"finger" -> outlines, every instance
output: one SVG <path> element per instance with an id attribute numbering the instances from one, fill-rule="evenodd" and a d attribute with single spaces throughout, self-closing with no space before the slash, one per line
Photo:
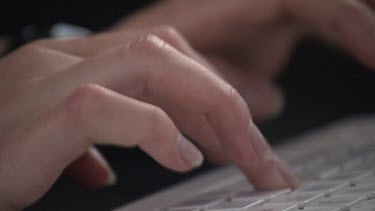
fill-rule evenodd
<path id="1" fill-rule="evenodd" d="M 98 54 L 115 46 L 123 45 L 127 41 L 137 38 L 144 34 L 145 30 L 140 29 L 131 31 L 101 34 L 83 39 L 83 38 L 64 40 L 41 40 L 34 43 L 34 45 L 55 50 L 82 57 L 89 57 Z M 194 115 L 186 115 L 185 111 L 173 106 L 170 106 L 171 103 L 167 102 L 155 102 L 155 99 L 152 103 L 166 108 L 167 113 L 174 115 L 176 124 L 180 129 L 186 133 L 194 140 L 200 140 L 201 145 L 204 149 L 217 152 L 217 154 L 224 154 L 222 147 L 218 140 L 214 131 L 208 123 L 206 118 L 200 114 Z M 207 67 L 211 66 L 200 55 L 191 48 L 187 42 L 174 28 L 167 26 L 159 26 L 149 30 L 158 36 L 186 55 L 202 63 Z"/>
<path id="2" fill-rule="evenodd" d="M 35 43 L 36 45 L 64 52 L 81 57 L 90 57 L 117 46 L 122 45 L 127 41 L 137 38 L 149 31 L 151 32 L 187 56 L 197 61 L 207 67 L 214 68 L 202 56 L 189 46 L 188 42 L 183 37 L 183 36 L 172 27 L 168 26 L 160 26 L 147 30 L 142 29 L 127 31 L 122 31 L 110 33 L 105 33 L 86 38 L 71 39 L 65 40 L 42 40 Z M 182 110 L 177 107 L 170 106 L 170 102 L 155 102 L 155 99 L 152 103 L 160 106 L 164 108 L 172 108 L 166 110 L 168 114 L 172 114 L 175 118 L 175 122 L 180 129 L 191 136 L 190 137 L 194 140 L 201 140 L 201 146 L 212 151 L 223 153 L 222 148 L 213 130 L 205 117 L 199 114 L 195 115 L 188 115 Z"/>
<path id="3" fill-rule="evenodd" d="M 65 169 L 64 175 L 68 176 L 71 180 L 79 184 L 89 188 L 98 188 L 112 185 L 116 183 L 117 179 L 115 174 L 111 168 L 108 163 L 98 150 L 94 147 L 90 147 L 88 151 L 83 155 L 76 160 Z"/>
<path id="4" fill-rule="evenodd" d="M 297 18 L 300 22 L 305 24 L 308 23 L 319 33 L 327 38 L 339 43 L 343 47 L 349 50 L 361 61 L 368 65 L 375 67 L 375 45 L 374 41 L 375 35 L 375 17 L 373 11 L 364 3 L 360 1 L 354 0 L 329 1 L 323 0 L 311 0 L 307 1 L 289 0 L 284 2 L 284 7 L 288 14 Z"/>
<path id="5" fill-rule="evenodd" d="M 51 82 L 59 87 L 63 87 L 62 82 L 71 81 L 80 84 L 87 82 L 93 82 L 122 92 L 128 96 L 138 97 L 146 95 L 168 100 L 190 113 L 198 113 L 204 115 L 215 132 L 222 146 L 233 160 L 246 166 L 250 166 L 267 156 L 271 150 L 264 137 L 260 135 L 256 127 L 249 127 L 250 115 L 246 104 L 236 91 L 228 84 L 202 66 L 177 51 L 155 36 L 149 35 L 130 43 L 127 46 L 111 50 L 106 53 L 91 58 L 73 67 L 57 80 Z M 78 85 L 70 84 L 74 87 Z"/>
<path id="6" fill-rule="evenodd" d="M 64 40 L 39 40 L 32 45 L 64 52 L 70 55 L 75 55 L 79 57 L 90 57 L 109 49 L 114 46 L 122 45 L 127 41 L 135 38 L 145 33 L 145 30 L 135 30 L 131 31 L 111 33 L 102 34 L 83 39 L 83 38 Z M 224 154 L 223 150 L 213 130 L 203 115 L 186 115 L 186 112 L 174 107 L 166 106 L 173 109 L 167 109 L 168 113 L 172 113 L 176 118 L 176 124 L 194 140 L 202 140 L 200 145 L 206 150 L 214 151 L 218 154 Z M 202 63 L 206 62 L 202 57 L 191 48 L 183 37 L 174 29 L 168 26 L 160 26 L 150 30 L 152 31 L 170 44 L 190 57 L 200 61 Z M 160 105 L 162 103 L 153 101 L 154 104 Z M 210 66 L 207 62 L 205 65 Z"/>
<path id="7" fill-rule="evenodd" d="M 209 64 L 207 60 L 190 46 L 186 40 L 174 27 L 168 26 L 158 26 L 150 29 L 137 29 L 107 33 L 103 33 L 93 36 L 81 38 L 61 40 L 53 40 L 49 39 L 36 41 L 34 44 L 35 45 L 52 49 L 81 57 L 90 57 L 108 50 L 115 47 L 122 45 L 127 42 L 135 39 L 145 34 L 149 33 L 153 34 L 186 55 L 204 65 L 212 69 L 212 65 Z"/>
<path id="8" fill-rule="evenodd" d="M 215 151 L 209 148 L 205 148 L 201 150 L 204 152 L 206 158 L 212 163 L 216 165 L 220 165 L 229 164 L 231 161 L 229 157 L 225 154 L 225 150 Z"/>
<path id="9" fill-rule="evenodd" d="M 256 165 L 251 167 L 246 167 L 240 166 L 240 169 L 246 173 L 251 182 L 253 182 L 255 188 L 258 189 L 265 190 L 274 189 L 277 183 L 276 187 L 281 188 L 296 188 L 299 186 L 299 182 L 294 175 L 290 174 L 291 171 L 289 166 L 276 155 L 272 155 L 260 165 Z M 271 175 L 279 175 L 276 177 L 269 178 L 270 174 Z M 273 184 L 267 182 L 270 180 L 274 180 Z M 278 173 L 280 174 L 275 174 Z"/>
<path id="10" fill-rule="evenodd" d="M 224 153 L 222 146 L 217 136 L 215 131 L 209 123 L 206 117 L 200 113 L 195 113 L 187 112 L 183 107 L 175 106 L 177 105 L 169 100 L 158 98 L 150 97 L 152 96 L 141 99 L 147 102 L 151 102 L 159 107 L 164 108 L 167 113 L 172 117 L 175 123 L 188 137 L 197 142 L 203 150 L 209 149 L 213 151 Z"/>
<path id="11" fill-rule="evenodd" d="M 4 201 L 12 199 L 9 203 L 20 203 L 24 205 L 30 204 L 44 193 L 53 183 L 65 167 L 83 154 L 92 143 L 107 144 L 128 147 L 139 146 L 158 162 L 167 167 L 180 171 L 185 171 L 202 164 L 202 155 L 194 145 L 181 135 L 167 115 L 159 108 L 121 95 L 96 85 L 86 85 L 79 88 L 54 110 L 33 126 L 17 133 L 21 135 L 13 137 L 15 141 L 8 141 L 3 154 L 10 156 L 3 160 L 10 161 L 0 173 L 2 180 L 0 187 L 7 196 L 0 196 Z M 19 174 L 29 175 L 24 180 L 16 181 L 12 180 Z M 39 164 L 30 166 L 30 162 Z M 25 198 L 19 198 L 23 193 Z"/>
<path id="12" fill-rule="evenodd" d="M 247 107 L 239 96 L 231 86 L 208 71 L 202 66 L 179 53 L 155 36 L 147 36 L 131 43 L 125 48 L 115 49 L 107 53 L 82 63 L 66 73 L 66 78 L 64 80 L 70 81 L 78 80 L 79 83 L 90 80 L 106 87 L 123 90 L 127 96 L 139 97 L 146 93 L 151 96 L 168 100 L 174 103 L 178 106 L 193 113 L 204 114 L 207 118 L 217 134 L 219 134 L 222 144 L 227 145 L 233 155 L 238 161 L 251 163 L 257 160 L 250 142 L 248 135 L 247 125 L 250 117 Z M 136 85 L 137 89 L 125 87 L 121 87 L 116 82 L 121 78 L 121 84 L 131 84 Z M 148 67 L 141 61 L 147 60 Z M 124 71 L 122 67 L 132 67 Z"/>
<path id="13" fill-rule="evenodd" d="M 243 85 L 243 88 L 240 88 L 240 93 L 248 104 L 252 111 L 254 121 L 260 122 L 274 118 L 278 116 L 282 111 L 284 107 L 285 103 L 285 99 L 281 90 L 269 81 L 260 78 L 254 77 L 249 77 L 247 85 Z"/>
<path id="14" fill-rule="evenodd" d="M 269 151 L 269 153 L 263 157 L 262 161 L 252 166 L 239 166 L 253 184 L 256 189 L 268 189 L 283 188 L 287 187 L 296 188 L 299 186 L 299 182 L 297 178 L 294 174 L 290 167 L 273 152 Z M 254 129 L 253 136 L 262 136 L 261 132 L 257 128 L 254 124 L 250 122 L 249 127 Z M 259 148 L 256 148 L 257 151 L 263 151 Z M 264 150 L 269 146 L 263 146 Z"/>
<path id="15" fill-rule="evenodd" d="M 277 116 L 281 113 L 284 106 L 285 100 L 281 90 L 272 83 L 269 79 L 259 75 L 252 72 L 245 71 L 234 66 L 217 59 L 212 58 L 211 60 L 215 66 L 222 70 L 226 70 L 223 72 L 224 78 L 238 90 L 248 105 L 252 112 L 252 117 L 256 123 L 265 120 L 271 119 Z"/>

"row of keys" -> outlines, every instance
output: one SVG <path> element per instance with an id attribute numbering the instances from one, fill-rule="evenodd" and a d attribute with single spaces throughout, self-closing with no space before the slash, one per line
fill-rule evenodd
<path id="1" fill-rule="evenodd" d="M 375 154 L 372 147 L 358 152 L 343 152 L 332 155 L 324 156 L 312 156 L 302 165 L 297 166 L 297 170 L 302 176 L 304 182 L 302 187 L 294 191 L 288 189 L 279 191 L 274 191 L 254 192 L 249 184 L 245 180 L 217 192 L 205 194 L 163 210 L 170 211 L 277 211 L 349 211 L 363 211 L 375 211 L 374 201 L 375 199 Z"/>
<path id="2" fill-rule="evenodd" d="M 252 207 L 256 207 L 260 205 L 275 205 L 275 204 L 292 207 L 292 206 L 297 205 L 303 207 L 313 201 L 319 201 L 323 199 L 328 200 L 335 199 L 335 194 L 338 194 L 349 200 L 353 197 L 359 196 L 363 198 L 375 197 L 375 177 L 373 172 L 367 171 L 351 173 L 337 175 L 331 177 L 339 180 L 326 180 L 310 182 L 307 183 L 299 189 L 292 191 L 288 189 L 279 191 L 275 191 L 255 192 L 251 190 L 235 192 L 225 191 L 206 194 L 180 204 L 169 208 L 170 211 L 185 210 L 208 210 L 215 209 L 222 210 L 238 208 L 245 209 Z M 346 182 L 345 179 L 349 180 L 357 179 L 355 183 Z M 330 197 L 334 195 L 334 199 Z M 227 190 L 234 190 L 230 188 Z"/>

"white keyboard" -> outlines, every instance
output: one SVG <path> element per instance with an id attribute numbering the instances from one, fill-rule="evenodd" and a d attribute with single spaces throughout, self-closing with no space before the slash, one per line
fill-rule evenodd
<path id="1" fill-rule="evenodd" d="M 286 210 L 295 211 L 299 210 L 316 211 L 346 210 L 357 211 L 375 211 L 375 151 L 373 146 L 366 146 L 365 148 L 338 152 L 324 152 L 317 154 L 306 156 L 306 160 L 302 160 L 300 164 L 296 164 L 295 168 L 303 182 L 301 187 L 293 191 L 289 189 L 263 192 L 253 191 L 252 187 L 245 181 L 239 182 L 226 187 L 221 190 L 197 196 L 198 197 L 160 210 L 173 211 L 281 211 Z"/>
<path id="2" fill-rule="evenodd" d="M 229 169 L 199 178 L 195 181 L 175 188 L 160 195 L 156 194 L 149 199 L 136 203 L 132 206 L 118 209 L 119 211 L 136 210 L 175 211 L 375 211 L 375 118 L 346 121 L 301 137 L 291 144 L 283 146 L 279 151 L 281 155 L 290 155 L 288 159 L 301 179 L 301 187 L 295 190 L 287 189 L 271 191 L 255 191 L 238 170 Z M 159 201 L 169 205 L 161 207 L 145 208 L 144 204 L 158 203 Z M 167 202 L 169 199 L 182 197 L 189 194 L 188 200 L 180 200 L 176 203 Z M 197 188 L 203 190 L 195 192 Z"/>

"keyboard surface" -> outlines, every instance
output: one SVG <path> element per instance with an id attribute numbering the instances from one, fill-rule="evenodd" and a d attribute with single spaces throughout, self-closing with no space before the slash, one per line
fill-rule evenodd
<path id="1" fill-rule="evenodd" d="M 286 146 L 283 154 L 292 154 L 289 152 L 301 152 L 293 158 L 289 159 L 293 168 L 301 180 L 301 186 L 295 190 L 288 189 L 269 191 L 255 191 L 243 176 L 239 177 L 239 172 L 223 176 L 224 172 L 216 175 L 221 177 L 217 181 L 231 180 L 218 188 L 194 194 L 186 200 L 166 206 L 146 210 L 165 211 L 375 211 L 375 117 L 369 121 L 349 122 L 319 131 L 297 140 L 298 144 Z M 178 193 L 191 192 L 201 186 L 205 190 L 205 184 L 214 179 L 215 175 L 213 177 L 199 180 L 200 184 L 188 185 L 168 195 L 170 197 Z M 154 202 L 159 200 L 156 196 Z"/>
<path id="2" fill-rule="evenodd" d="M 248 211 L 280 211 L 287 210 L 328 211 L 332 210 L 375 211 L 375 155 L 374 146 L 367 146 L 361 149 L 320 153 L 306 156 L 306 159 L 294 165 L 296 171 L 302 181 L 301 187 L 293 191 L 289 189 L 262 192 L 253 190 L 251 186 L 244 180 L 231 185 L 217 191 L 198 196 L 192 199 L 161 210 L 174 211 Z"/>

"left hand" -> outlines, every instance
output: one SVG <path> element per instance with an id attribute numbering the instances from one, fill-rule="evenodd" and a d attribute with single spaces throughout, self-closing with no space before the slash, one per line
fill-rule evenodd
<path id="1" fill-rule="evenodd" d="M 207 58 L 209 62 L 213 64 L 220 74 L 241 93 L 251 109 L 255 120 L 263 120 L 272 117 L 280 111 L 283 103 L 281 92 L 277 88 L 272 82 L 272 78 L 277 75 L 287 61 L 296 42 L 304 35 L 315 35 L 332 42 L 347 50 L 363 63 L 375 68 L 375 17 L 372 9 L 375 5 L 374 0 L 257 0 L 190 0 L 188 1 L 163 1 L 119 23 L 114 29 L 125 29 L 159 25 L 170 25 L 178 30 L 198 52 Z"/>

